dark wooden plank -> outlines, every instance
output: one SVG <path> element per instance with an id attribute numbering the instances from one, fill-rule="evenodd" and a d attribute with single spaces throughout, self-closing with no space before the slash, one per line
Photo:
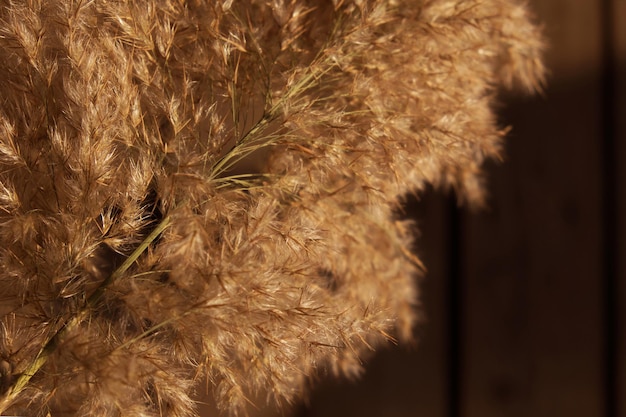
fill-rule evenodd
<path id="1" fill-rule="evenodd" d="M 466 334 L 467 350 L 464 360 L 467 364 L 468 416 L 512 415 L 562 415 L 575 416 L 596 415 L 602 383 L 600 367 L 602 353 L 601 258 L 601 229 L 597 170 L 600 162 L 598 152 L 581 145 L 580 136 L 593 134 L 593 129 L 575 123 L 564 132 L 555 127 L 548 129 L 549 117 L 565 124 L 571 120 L 550 110 L 549 105 L 531 100 L 527 114 L 509 118 L 517 124 L 540 122 L 545 131 L 524 133 L 525 128 L 517 128 L 517 144 L 511 144 L 506 168 L 500 167 L 491 171 L 494 194 L 491 212 L 468 219 L 466 267 Z M 547 93 L 562 96 L 563 107 L 569 100 L 572 119 L 589 121 L 591 106 L 570 87 L 559 92 L 553 87 Z M 570 142 L 557 145 L 548 142 L 559 137 Z"/>
<path id="2" fill-rule="evenodd" d="M 612 5 L 614 40 L 615 72 L 615 106 L 616 128 L 615 137 L 616 159 L 615 157 L 616 181 L 615 187 L 617 194 L 616 202 L 617 226 L 616 272 L 618 296 L 616 329 L 617 373 L 615 394 L 617 403 L 616 417 L 626 417 L 626 263 L 626 23 L 626 2 L 619 0 L 613 0 Z"/>
<path id="3" fill-rule="evenodd" d="M 594 140 L 600 131 L 599 74 L 588 62 L 576 74 L 570 65 L 578 60 L 570 54 L 576 37 L 569 38 L 568 31 L 585 27 L 585 35 L 592 39 L 599 25 L 593 2 L 570 4 L 562 2 L 545 2 L 539 10 L 551 36 L 553 52 L 550 59 L 554 73 L 545 99 L 532 99 L 515 103 L 506 110 L 506 122 L 514 124 L 514 131 L 509 140 L 506 164 L 492 170 L 490 182 L 493 193 L 490 211 L 468 219 L 465 265 L 467 274 L 466 314 L 467 370 L 465 416 L 549 416 L 558 415 L 579 416 L 602 415 L 602 364 L 601 247 L 601 158 L 599 141 Z M 597 55 L 582 48 L 578 53 L 597 63 Z M 550 8 L 558 3 L 560 10 Z"/>
<path id="4" fill-rule="evenodd" d="M 505 164 L 490 168 L 489 187 L 492 192 L 489 211 L 466 217 L 463 263 L 465 274 L 465 343 L 462 417 L 518 416 L 565 416 L 572 417 L 601 416 L 604 409 L 602 270 L 602 194 L 601 101 L 600 54 L 600 1 L 575 2 L 550 0 L 532 2 L 551 42 L 548 64 L 552 72 L 545 97 L 512 101 L 508 98 L 502 121 L 515 127 L 508 140 Z"/>
<path id="5" fill-rule="evenodd" d="M 418 238 L 416 250 L 428 269 L 427 275 L 420 285 L 425 320 L 417 329 L 418 344 L 411 349 L 399 346 L 378 352 L 366 365 L 366 372 L 362 378 L 354 382 L 342 381 L 322 381 L 309 400 L 296 415 L 302 417 L 346 417 L 379 416 L 412 417 L 418 416 L 439 417 L 446 416 L 448 404 L 447 397 L 448 384 L 447 357 L 447 337 L 446 324 L 449 307 L 446 303 L 448 263 L 448 238 L 447 199 L 438 194 L 428 193 L 424 199 L 407 207 L 408 214 L 414 210 L 421 234 Z"/>

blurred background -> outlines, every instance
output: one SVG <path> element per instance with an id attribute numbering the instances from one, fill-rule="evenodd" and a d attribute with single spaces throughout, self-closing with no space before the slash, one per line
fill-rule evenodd
<path id="1" fill-rule="evenodd" d="M 416 330 L 419 341 L 414 347 L 393 347 L 379 352 L 367 363 L 365 376 L 357 381 L 322 381 L 307 401 L 281 414 L 296 417 L 421 417 L 626 417 L 626 0 L 532 0 L 532 6 L 550 44 L 546 59 L 551 73 L 543 95 L 528 97 L 507 93 L 502 96 L 497 110 L 501 124 L 514 127 L 507 139 L 505 160 L 488 165 L 489 207 L 477 212 L 457 207 L 454 197 L 432 191 L 407 205 L 406 215 L 417 220 L 421 233 L 415 249 L 429 269 L 426 278 L 420 283 L 426 320 Z"/>

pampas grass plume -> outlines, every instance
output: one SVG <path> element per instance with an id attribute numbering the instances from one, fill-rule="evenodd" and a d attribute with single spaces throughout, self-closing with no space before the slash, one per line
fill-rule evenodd
<path id="1" fill-rule="evenodd" d="M 516 0 L 214 0 L 1 0 L 0 9 L 0 412 L 28 416 L 195 416 L 194 396 L 208 386 L 221 410 L 242 414 L 251 398 L 263 395 L 278 403 L 300 399 L 313 379 L 325 373 L 358 377 L 364 355 L 390 340 L 410 341 L 418 309 L 414 277 L 422 273 L 421 262 L 410 253 L 414 226 L 393 216 L 404 195 L 432 185 L 457 189 L 460 198 L 479 203 L 482 197 L 480 167 L 485 158 L 497 156 L 504 129 L 497 125 L 491 108 L 498 85 L 537 89 L 543 81 L 542 40 L 524 5 Z"/>

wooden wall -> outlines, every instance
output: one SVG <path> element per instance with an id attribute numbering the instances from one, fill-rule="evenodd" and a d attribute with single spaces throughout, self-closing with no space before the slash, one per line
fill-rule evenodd
<path id="1" fill-rule="evenodd" d="M 418 250 L 430 272 L 421 284 L 427 320 L 418 331 L 421 342 L 414 350 L 396 348 L 378 354 L 368 365 L 365 377 L 356 383 L 330 381 L 318 389 L 307 404 L 293 411 L 296 417 L 348 417 L 353 416 L 426 417 L 626 417 L 626 0 L 534 0 L 532 5 L 551 43 L 547 59 L 551 72 L 546 93 L 539 97 L 504 96 L 505 105 L 500 114 L 502 123 L 514 126 L 507 142 L 505 162 L 489 165 L 490 208 L 476 213 L 456 209 L 451 198 L 430 193 L 410 207 L 422 228 Z"/>
<path id="2" fill-rule="evenodd" d="M 615 351 L 615 369 L 614 382 L 615 411 L 611 417 L 626 417 L 626 411 L 626 0 L 612 0 L 612 19 L 612 40 L 611 49 L 613 58 L 612 67 L 615 72 L 614 77 L 613 114 L 614 120 L 614 147 L 608 151 L 613 153 L 613 162 L 615 183 L 613 184 L 615 192 L 614 202 L 615 212 L 615 224 L 612 229 L 616 232 L 614 253 L 615 259 L 614 265 L 615 271 L 614 276 L 615 284 L 608 290 L 613 290 L 615 304 L 612 309 L 615 318 L 614 329 L 615 334 L 612 340 Z"/>

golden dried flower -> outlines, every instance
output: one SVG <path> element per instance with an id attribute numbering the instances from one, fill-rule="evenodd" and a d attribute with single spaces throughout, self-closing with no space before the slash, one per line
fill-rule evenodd
<path id="1" fill-rule="evenodd" d="M 423 189 L 428 184 L 456 188 L 465 199 L 481 200 L 480 169 L 483 159 L 497 155 L 502 133 L 490 109 L 497 86 L 518 82 L 531 91 L 542 83 L 541 38 L 524 5 L 515 0 L 251 0 L 231 1 L 171 0 L 30 0 L 0 2 L 0 291 L 0 412 L 31 415 L 194 416 L 193 392 L 200 381 L 208 379 L 220 408 L 236 413 L 261 391 L 277 401 L 291 401 L 301 395 L 311 377 L 324 368 L 342 376 L 359 374 L 362 356 L 387 339 L 411 339 L 417 296 L 413 278 L 421 263 L 409 254 L 411 226 L 392 217 L 403 195 Z"/>

